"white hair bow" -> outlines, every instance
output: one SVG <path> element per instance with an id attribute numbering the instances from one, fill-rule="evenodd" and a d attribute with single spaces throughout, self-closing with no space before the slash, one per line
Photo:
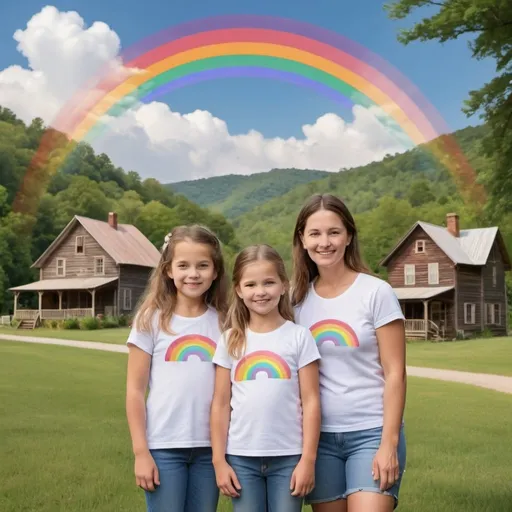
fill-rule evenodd
<path id="1" fill-rule="evenodd" d="M 164 252 L 168 245 L 171 239 L 172 235 L 172 233 L 168 233 L 165 237 L 164 239 L 164 243 L 162 247 L 162 252 Z"/>

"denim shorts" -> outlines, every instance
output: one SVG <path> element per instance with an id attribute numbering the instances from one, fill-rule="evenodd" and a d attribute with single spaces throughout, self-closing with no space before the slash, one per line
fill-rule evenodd
<path id="1" fill-rule="evenodd" d="M 341 433 L 335 433 L 321 432 L 317 456 L 315 475 L 315 489 L 305 498 L 308 504 L 328 502 L 346 498 L 351 494 L 362 491 L 379 493 L 393 496 L 397 507 L 399 490 L 406 463 L 406 446 L 403 426 L 400 431 L 398 450 L 399 472 L 399 478 L 392 487 L 384 491 L 379 488 L 380 482 L 373 479 L 372 472 L 373 459 L 380 445 L 382 433 L 382 427 L 371 429 Z"/>
<path id="2" fill-rule="evenodd" d="M 290 485 L 292 474 L 300 459 L 301 455 L 276 456 L 264 457 L 227 455 L 226 459 L 236 474 L 241 486 L 240 497 L 232 498 L 233 512 L 302 512 L 303 498 L 291 495 Z"/>
<path id="3" fill-rule="evenodd" d="M 218 503 L 219 491 L 216 484 L 216 479 L 212 459 L 212 451 L 210 447 L 198 448 L 154 449 L 150 450 L 159 471 L 160 485 L 153 491 L 145 491 L 147 507 L 147 512 L 216 512 Z"/>

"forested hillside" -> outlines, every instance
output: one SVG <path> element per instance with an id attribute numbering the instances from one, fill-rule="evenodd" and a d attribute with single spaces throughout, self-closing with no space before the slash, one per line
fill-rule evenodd
<path id="1" fill-rule="evenodd" d="M 313 193 L 330 192 L 344 199 L 356 217 L 364 255 L 373 271 L 383 274 L 384 270 L 378 264 L 392 247 L 418 219 L 442 225 L 448 212 L 454 211 L 459 214 L 462 228 L 485 226 L 498 223 L 510 246 L 512 241 L 512 225 L 510 216 L 490 220 L 474 209 L 474 205 L 465 203 L 461 198 L 450 174 L 437 160 L 420 148 L 402 154 L 388 157 L 380 162 L 375 162 L 363 167 L 330 174 L 327 178 L 299 186 L 282 196 L 271 200 L 233 220 L 239 241 L 243 244 L 265 242 L 272 244 L 281 252 L 290 268 L 290 243 L 296 216 L 303 202 Z M 480 153 L 480 142 L 486 129 L 482 127 L 470 128 L 454 133 L 460 145 L 480 178 L 484 176 L 490 164 Z"/>
<path id="2" fill-rule="evenodd" d="M 268 172 L 245 176 L 239 175 L 228 175 L 203 179 L 174 183 L 166 185 L 177 193 L 182 194 L 195 203 L 223 214 L 229 218 L 234 218 L 275 197 L 281 196 L 299 185 L 323 178 L 330 174 L 325 171 L 290 169 L 275 169 Z"/>
<path id="3" fill-rule="evenodd" d="M 79 144 L 61 166 L 58 149 L 48 163 L 39 183 L 35 183 L 30 191 L 32 197 L 25 199 L 37 202 L 34 215 L 14 212 L 12 208 L 13 202 L 20 190 L 28 166 L 39 144 L 45 128 L 40 119 L 35 119 L 28 127 L 10 111 L 0 107 L 0 312 L 5 312 L 12 308 L 12 295 L 7 289 L 12 286 L 24 284 L 38 278 L 38 273 L 30 269 L 30 265 L 50 244 L 75 214 L 106 221 L 109 211 L 116 211 L 120 223 L 135 224 L 159 249 L 163 243 L 164 237 L 173 226 L 184 223 L 198 222 L 210 226 L 219 236 L 225 245 L 228 260 L 238 248 L 233 228 L 222 215 L 201 208 L 184 197 L 177 195 L 154 179 L 143 179 L 134 171 L 127 172 L 113 165 L 106 154 L 96 155 L 89 145 Z M 50 175 L 48 181 L 43 177 Z M 45 191 L 45 180 L 48 184 Z"/>

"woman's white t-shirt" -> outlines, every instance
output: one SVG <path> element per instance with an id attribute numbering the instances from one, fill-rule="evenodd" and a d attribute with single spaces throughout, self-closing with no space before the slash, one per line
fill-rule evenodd
<path id="1" fill-rule="evenodd" d="M 392 288 L 387 282 L 367 274 L 360 273 L 348 290 L 334 298 L 322 298 L 316 292 L 312 283 L 305 299 L 295 310 L 296 322 L 310 329 L 315 339 L 321 355 L 320 372 L 320 382 L 322 417 L 321 430 L 325 432 L 346 432 L 381 427 L 383 423 L 383 396 L 385 380 L 379 354 L 376 329 L 397 319 L 404 319 L 399 302 Z"/>
<path id="2" fill-rule="evenodd" d="M 213 363 L 231 370 L 232 395 L 231 402 L 231 415 L 226 454 L 246 456 L 273 456 L 296 455 L 302 453 L 302 407 L 299 387 L 298 370 L 320 358 L 314 339 L 307 329 L 287 320 L 281 327 L 269 333 L 256 333 L 247 329 L 245 354 L 239 359 L 234 359 L 228 354 L 226 342 L 229 331 L 223 334 L 218 344 Z"/>
<path id="3" fill-rule="evenodd" d="M 152 356 L 149 383 L 149 392 L 146 403 L 147 442 L 150 449 L 202 447 L 211 446 L 210 437 L 210 410 L 214 386 L 215 372 L 212 360 L 220 333 L 217 312 L 210 308 L 202 315 L 194 318 L 173 315 L 170 330 L 176 334 L 172 336 L 160 330 L 158 326 L 158 315 L 154 315 L 152 332 L 143 332 L 132 329 L 127 342 L 136 346 Z"/>

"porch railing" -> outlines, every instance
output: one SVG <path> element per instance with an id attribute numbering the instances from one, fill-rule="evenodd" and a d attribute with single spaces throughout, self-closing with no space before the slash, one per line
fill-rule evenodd
<path id="1" fill-rule="evenodd" d="M 69 318 L 92 316 L 93 312 L 92 308 L 72 308 L 68 309 L 41 309 L 41 320 L 61 320 Z M 35 309 L 18 309 L 14 315 L 17 320 L 33 320 L 39 315 L 39 310 Z"/>
<path id="2" fill-rule="evenodd" d="M 436 323 L 429 319 L 428 320 L 422 319 L 405 319 L 405 329 L 407 335 L 425 335 L 425 333 L 430 337 L 435 338 L 439 337 L 439 327 Z"/>

